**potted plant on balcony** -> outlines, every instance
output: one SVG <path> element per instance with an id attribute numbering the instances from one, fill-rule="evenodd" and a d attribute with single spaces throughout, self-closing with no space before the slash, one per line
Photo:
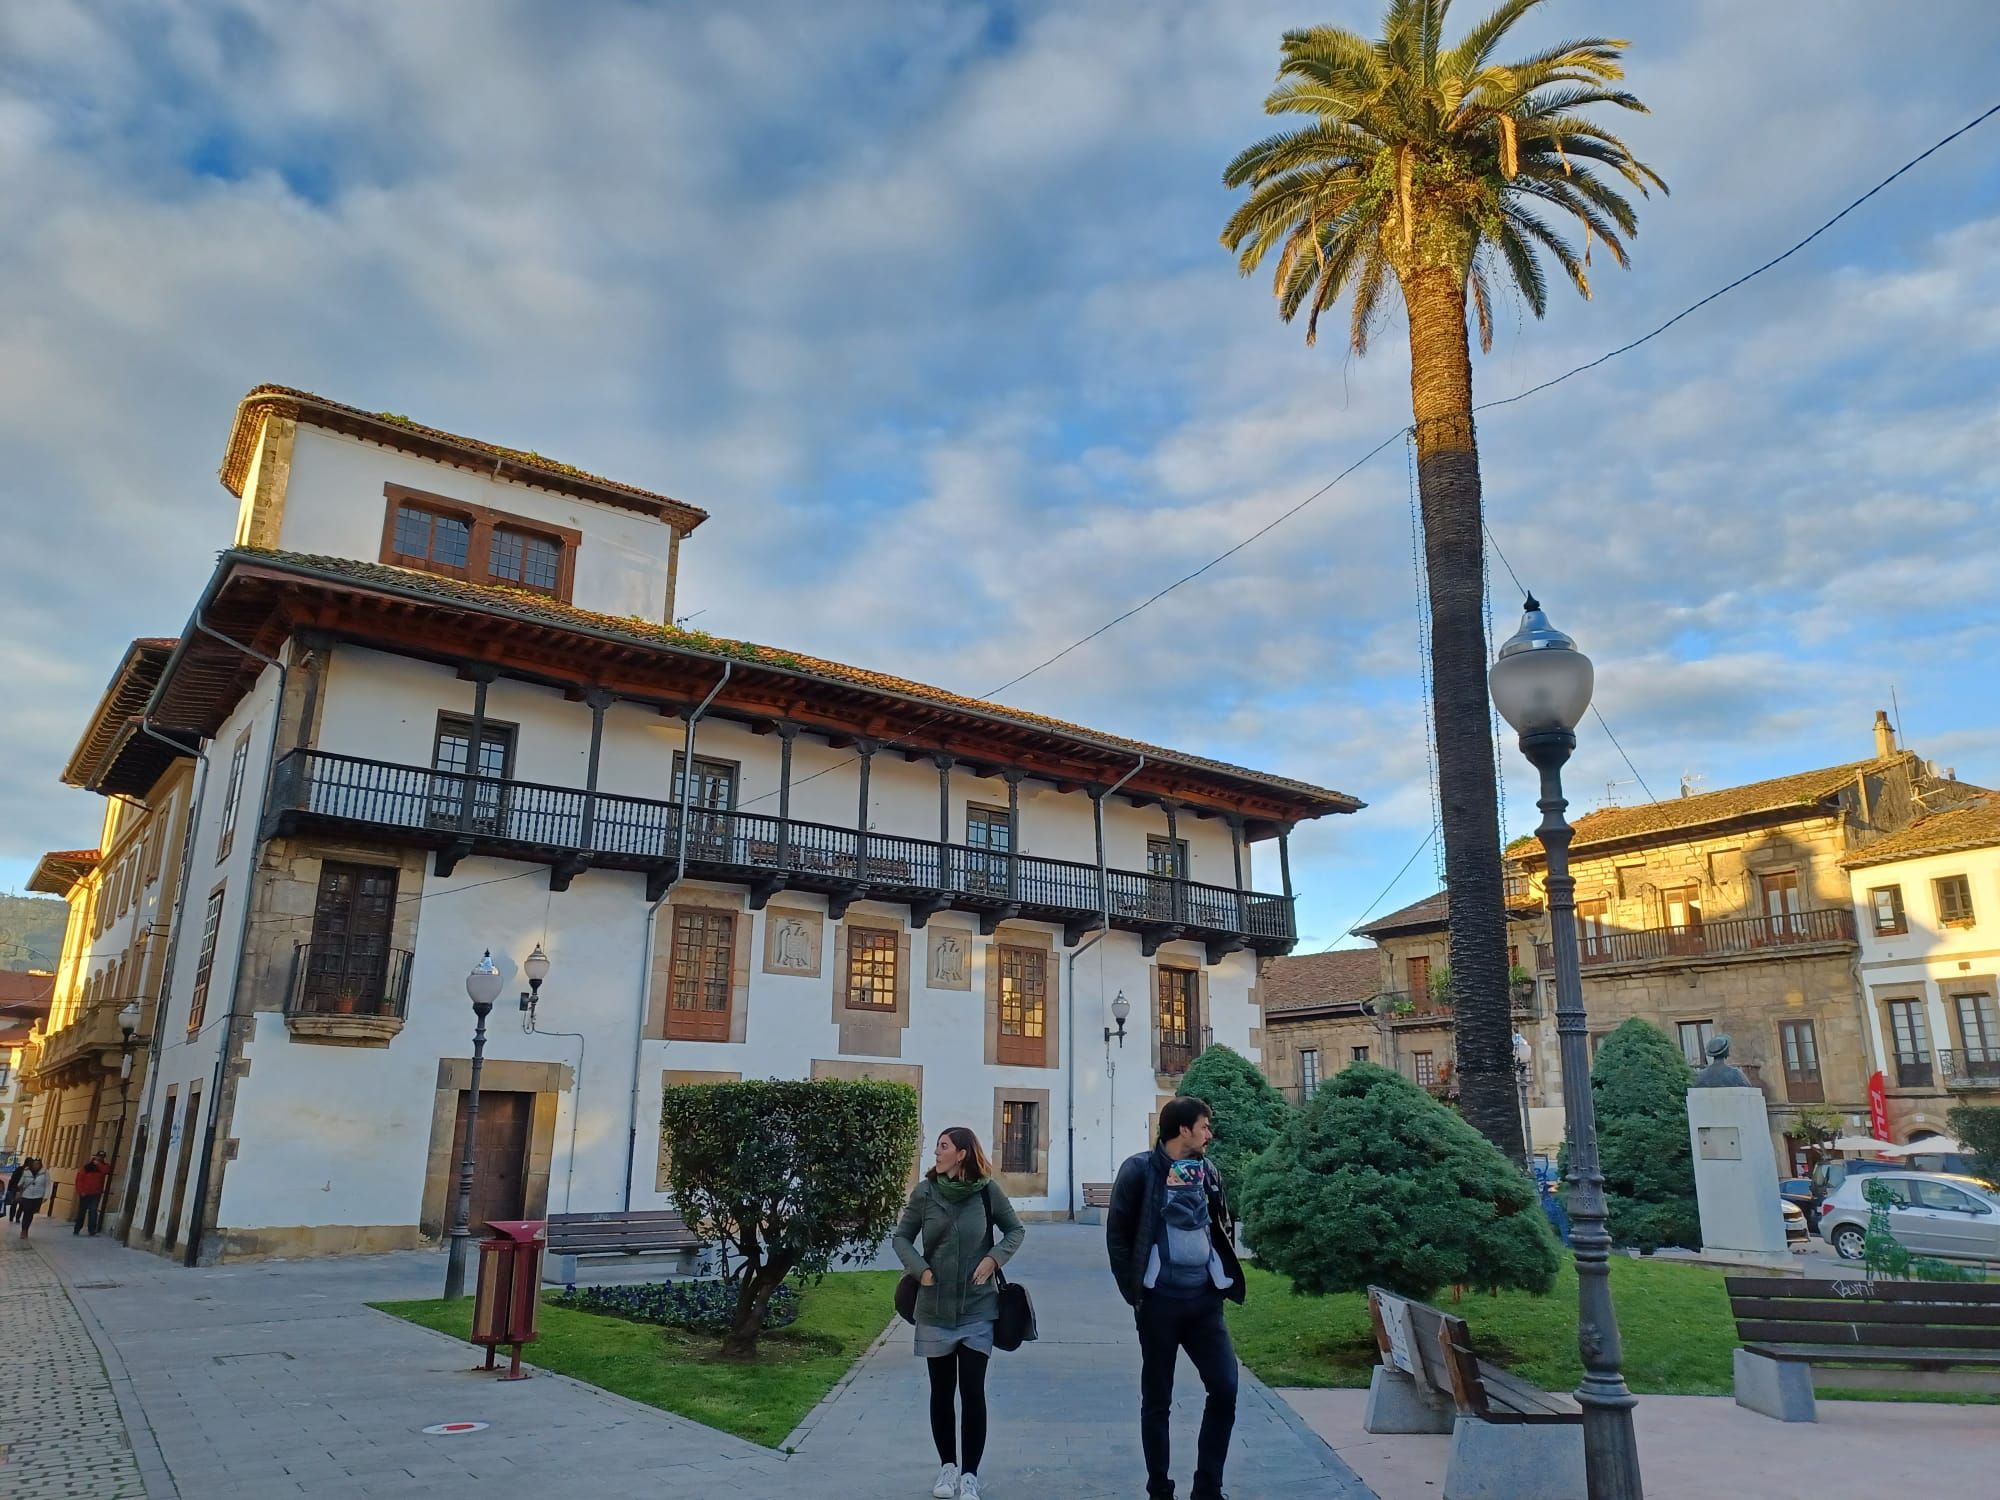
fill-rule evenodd
<path id="1" fill-rule="evenodd" d="M 345 987 L 336 991 L 329 1000 L 325 1008 L 330 1013 L 338 1015 L 351 1015 L 356 1012 L 358 1005 L 358 997 L 354 989 Z"/>
<path id="2" fill-rule="evenodd" d="M 1508 977 L 1509 990 L 1516 1012 L 1533 1013 L 1537 984 L 1535 976 L 1519 964 L 1511 966 Z"/>
<path id="3" fill-rule="evenodd" d="M 1432 1009 L 1452 1009 L 1455 1004 L 1455 995 L 1450 967 L 1446 964 L 1433 972 L 1428 979 L 1428 1001 Z"/>

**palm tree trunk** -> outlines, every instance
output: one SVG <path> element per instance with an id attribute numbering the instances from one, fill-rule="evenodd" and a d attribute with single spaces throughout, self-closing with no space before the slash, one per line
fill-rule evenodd
<path id="1" fill-rule="evenodd" d="M 1509 1158 L 1525 1159 L 1513 1070 L 1495 759 L 1487 688 L 1481 487 L 1473 419 L 1465 276 L 1441 267 L 1411 273 L 1403 287 L 1408 313 L 1419 486 L 1431 620 L 1432 691 L 1449 909 L 1449 958 L 1453 985 L 1461 1114 Z"/>

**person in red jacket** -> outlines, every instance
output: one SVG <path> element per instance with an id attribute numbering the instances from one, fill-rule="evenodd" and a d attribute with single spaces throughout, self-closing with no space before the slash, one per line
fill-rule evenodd
<path id="1" fill-rule="evenodd" d="M 112 1171 L 102 1152 L 92 1156 L 84 1166 L 78 1169 L 74 1182 L 77 1201 L 72 1231 L 73 1235 L 81 1233 L 87 1225 L 90 1235 L 95 1236 L 100 1232 L 102 1214 L 102 1199 Z"/>

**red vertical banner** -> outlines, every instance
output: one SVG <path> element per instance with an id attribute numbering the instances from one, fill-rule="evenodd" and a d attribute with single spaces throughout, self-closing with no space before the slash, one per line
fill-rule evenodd
<path id="1" fill-rule="evenodd" d="M 1882 1071 L 1878 1070 L 1871 1074 L 1868 1084 L 1868 1099 L 1872 1134 L 1876 1139 L 1887 1141 L 1891 1138 L 1887 1105 L 1885 1078 Z"/>

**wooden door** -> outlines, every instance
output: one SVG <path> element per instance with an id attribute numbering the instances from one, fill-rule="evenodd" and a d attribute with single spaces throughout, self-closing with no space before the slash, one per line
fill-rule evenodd
<path id="1" fill-rule="evenodd" d="M 518 1220 L 526 1217 L 525 1188 L 526 1166 L 535 1095 L 527 1092 L 481 1091 L 469 1226 L 476 1235 L 492 1220 Z M 460 1169 L 463 1162 L 468 1095 L 460 1092 L 455 1120 L 447 1198 L 447 1223 L 455 1222 Z"/>

